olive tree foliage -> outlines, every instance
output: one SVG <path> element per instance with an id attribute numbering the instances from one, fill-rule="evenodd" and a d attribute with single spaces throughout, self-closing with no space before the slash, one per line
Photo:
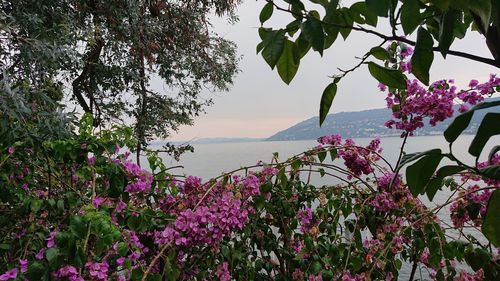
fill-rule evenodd
<path id="1" fill-rule="evenodd" d="M 0 1 L 0 62 L 2 70 L 13 82 L 20 81 L 28 83 L 31 87 L 38 88 L 49 83 L 60 85 L 65 97 L 75 101 L 81 110 L 94 116 L 94 127 L 133 120 L 134 135 L 138 141 L 136 158 L 152 138 L 166 138 L 182 124 L 192 125 L 192 118 L 213 102 L 200 96 L 202 89 L 227 90 L 237 72 L 238 58 L 234 44 L 211 31 L 210 16 L 214 15 L 227 17 L 229 21 L 237 19 L 234 13 L 238 0 L 204 0 L 186 1 L 128 0 L 16 0 L 12 1 Z M 152 80 L 161 81 L 160 86 L 152 87 Z"/>

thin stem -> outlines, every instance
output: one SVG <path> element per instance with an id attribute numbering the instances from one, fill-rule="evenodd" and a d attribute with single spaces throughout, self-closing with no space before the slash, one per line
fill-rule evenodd
<path id="1" fill-rule="evenodd" d="M 147 277 L 158 260 L 163 254 L 166 249 L 171 245 L 169 244 L 165 244 L 161 249 L 159 253 L 155 256 L 149 265 L 142 278 L 141 281 L 145 281 L 147 278 Z"/>

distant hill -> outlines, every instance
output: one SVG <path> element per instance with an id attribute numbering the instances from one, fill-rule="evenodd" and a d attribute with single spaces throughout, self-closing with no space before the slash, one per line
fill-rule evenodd
<path id="1" fill-rule="evenodd" d="M 388 108 L 376 109 L 353 112 L 344 112 L 333 114 L 329 114 L 320 128 L 318 117 L 314 117 L 301 122 L 289 128 L 279 132 L 266 139 L 268 141 L 301 140 L 316 139 L 322 136 L 332 134 L 338 134 L 351 138 L 400 136 L 401 131 L 385 127 L 384 124 L 387 120 L 391 119 L 392 113 Z M 443 122 L 439 123 L 434 127 L 427 125 L 423 128 L 418 129 L 414 134 L 420 136 L 441 134 L 451 122 L 453 117 Z M 470 125 L 464 132 L 466 134 L 473 134 L 477 129 L 484 115 L 488 112 L 500 112 L 500 108 L 496 107 L 492 109 L 479 111 L 475 114 Z M 458 111 L 458 106 L 455 106 L 455 110 Z M 500 98 L 496 98 L 493 100 L 499 100 Z"/>
<path id="2" fill-rule="evenodd" d="M 187 141 L 171 141 L 171 142 L 159 140 L 151 143 L 152 146 L 162 146 L 168 143 L 175 144 L 173 145 L 190 144 L 204 144 L 227 143 L 237 143 L 252 142 L 256 142 L 264 140 L 264 139 L 260 138 L 256 138 L 234 137 L 216 137 L 214 138 L 200 138 Z"/>

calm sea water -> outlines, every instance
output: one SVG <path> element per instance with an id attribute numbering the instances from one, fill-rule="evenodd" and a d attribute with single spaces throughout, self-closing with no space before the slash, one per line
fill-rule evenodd
<path id="1" fill-rule="evenodd" d="M 259 161 L 270 162 L 275 152 L 279 154 L 280 162 L 290 157 L 300 153 L 315 146 L 316 142 L 312 140 L 306 141 L 276 141 L 270 142 L 264 141 L 258 142 L 211 144 L 201 144 L 195 145 L 195 152 L 190 154 L 184 154 L 180 163 L 168 157 L 164 158 L 165 162 L 172 166 L 181 165 L 185 168 L 174 170 L 176 174 L 182 174 L 199 176 L 205 180 L 218 176 L 224 172 L 228 172 L 241 167 L 254 165 Z M 448 153 L 449 145 L 442 136 L 426 136 L 424 137 L 412 137 L 408 139 L 405 149 L 407 153 L 419 152 L 435 148 L 439 148 Z M 401 137 L 381 138 L 381 145 L 384 149 L 382 154 L 393 166 L 397 160 L 402 142 Z M 463 162 L 473 164 L 475 160 L 467 151 L 473 136 L 460 136 L 453 146 L 453 154 Z M 431 208 L 440 202 L 445 202 L 451 192 L 441 191 L 436 196 L 434 202 L 428 202 L 425 196 L 421 198 Z M 493 146 L 500 144 L 500 136 L 489 141 L 483 152 L 482 158 L 485 159 Z M 399 280 L 408 280 L 411 264 L 403 264 Z M 445 222 L 449 222 L 449 208 L 443 208 L 438 216 Z M 318 177 L 313 179 L 315 184 L 323 184 L 332 183 L 332 179 Z M 357 144 L 366 145 L 372 140 L 369 138 L 354 139 Z M 420 277 L 417 270 L 417 278 L 426 280 L 428 275 L 423 271 Z M 481 238 L 481 234 L 472 230 L 468 233 Z"/>
<path id="2" fill-rule="evenodd" d="M 235 143 L 207 144 L 199 144 L 195 145 L 195 152 L 184 154 L 180 162 L 178 162 L 168 157 L 163 158 L 166 163 L 173 166 L 178 165 L 184 166 L 184 169 L 178 170 L 179 173 L 184 173 L 190 175 L 195 175 L 207 179 L 220 175 L 223 172 L 227 172 L 240 167 L 254 165 L 259 161 L 270 162 L 274 152 L 278 152 L 281 161 L 299 153 L 316 145 L 316 141 L 312 140 L 304 141 L 275 141 L 269 142 L 265 141 L 257 142 Z M 405 147 L 407 153 L 419 152 L 434 148 L 440 148 L 447 153 L 448 149 L 448 144 L 442 136 L 425 136 L 409 138 Z M 384 149 L 382 154 L 391 164 L 396 162 L 400 148 L 402 143 L 402 139 L 397 137 L 381 138 L 381 145 Z M 453 145 L 453 151 L 456 156 L 464 162 L 469 163 L 474 163 L 474 158 L 467 153 L 468 147 L 474 136 L 467 135 L 459 138 Z M 492 138 L 483 152 L 485 158 L 490 150 L 496 144 L 500 144 L 500 138 Z M 365 138 L 355 139 L 357 144 L 364 145 L 368 144 L 371 139 Z"/>

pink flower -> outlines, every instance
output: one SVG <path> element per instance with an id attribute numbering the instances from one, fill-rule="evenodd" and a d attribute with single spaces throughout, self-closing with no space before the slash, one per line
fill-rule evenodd
<path id="1" fill-rule="evenodd" d="M 28 263 L 27 259 L 20 259 L 20 271 L 23 273 L 27 272 L 28 267 Z"/>
<path id="2" fill-rule="evenodd" d="M 226 262 L 221 263 L 223 264 L 219 264 L 215 273 L 215 274 L 218 278 L 221 281 L 230 281 L 231 279 L 231 275 L 228 269 L 228 263 Z"/>
<path id="3" fill-rule="evenodd" d="M 92 201 L 93 206 L 97 209 L 98 209 L 100 205 L 101 205 L 105 202 L 105 198 L 99 197 L 95 197 Z"/>
<path id="4" fill-rule="evenodd" d="M 298 268 L 296 268 L 294 272 L 292 274 L 292 279 L 295 281 L 300 281 L 304 280 L 305 275 L 304 272 L 303 272 Z"/>
<path id="5" fill-rule="evenodd" d="M 310 275 L 308 279 L 310 281 L 323 281 L 321 273 L 317 274 L 319 275 Z"/>
<path id="6" fill-rule="evenodd" d="M 13 268 L 4 273 L 5 274 L 0 275 L 0 281 L 4 281 L 12 279 L 16 279 L 17 278 L 18 270 L 17 268 Z"/>
<path id="7" fill-rule="evenodd" d="M 36 259 L 38 260 L 42 260 L 44 257 L 45 252 L 45 248 L 41 248 L 43 249 L 40 249 L 38 253 L 35 256 Z"/>
<path id="8" fill-rule="evenodd" d="M 8 149 L 8 153 L 11 155 L 15 152 L 15 148 L 13 147 L 9 147 Z"/>
<path id="9" fill-rule="evenodd" d="M 387 90 L 387 86 L 381 83 L 380 84 L 379 82 L 378 87 L 381 92 L 385 92 Z"/>
<path id="10" fill-rule="evenodd" d="M 96 157 L 94 156 L 90 157 L 87 159 L 87 161 L 88 165 L 90 166 L 94 166 L 96 161 Z"/>
<path id="11" fill-rule="evenodd" d="M 56 231 L 51 231 L 53 232 L 50 232 L 49 236 L 46 240 L 47 242 L 46 246 L 47 248 L 51 248 L 55 246 L 55 237 L 57 233 Z"/>
<path id="12" fill-rule="evenodd" d="M 107 280 L 108 276 L 108 271 L 109 267 L 108 263 L 105 261 L 101 263 L 95 262 L 87 262 L 85 265 L 89 272 L 90 277 L 94 280 Z"/>

